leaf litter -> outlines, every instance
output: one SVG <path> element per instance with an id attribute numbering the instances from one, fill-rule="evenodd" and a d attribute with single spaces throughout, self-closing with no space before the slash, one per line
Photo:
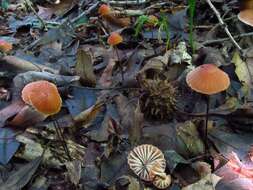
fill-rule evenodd
<path id="1" fill-rule="evenodd" d="M 115 190 L 121 189 L 136 190 L 146 189 L 219 190 L 252 190 L 252 168 L 253 164 L 252 147 L 253 143 L 252 114 L 252 27 L 250 19 L 253 5 L 249 0 L 238 1 L 216 0 L 165 1 L 161 0 L 153 2 L 149 0 L 135 1 L 126 1 L 42 0 L 2 0 L 0 8 L 0 189 L 79 189 L 98 190 L 102 189 Z M 59 112 L 53 115 L 43 114 L 32 104 L 26 104 L 21 93 L 23 88 L 32 82 L 44 80 L 56 85 L 61 98 L 62 105 Z M 192 90 L 186 79 L 190 71 L 207 66 L 207 64 L 226 72 L 230 82 L 229 88 L 213 95 L 207 104 L 207 96 Z M 132 150 L 142 145 L 156 149 L 166 165 L 165 169 L 155 162 L 156 151 L 141 149 L 134 152 L 133 158 L 150 158 L 150 164 L 134 161 L 147 171 L 150 181 L 145 181 L 129 166 L 128 157 Z M 213 76 L 201 87 L 214 89 L 220 84 L 211 83 L 218 77 Z M 29 94 L 44 94 L 45 100 L 52 97 L 41 89 Z M 38 103 L 45 108 L 50 108 L 52 104 Z M 31 102 L 35 98 L 30 95 L 26 98 Z M 114 42 L 108 37 L 117 35 Z M 206 78 L 212 72 L 206 69 Z M 198 84 L 204 83 L 199 79 Z"/>

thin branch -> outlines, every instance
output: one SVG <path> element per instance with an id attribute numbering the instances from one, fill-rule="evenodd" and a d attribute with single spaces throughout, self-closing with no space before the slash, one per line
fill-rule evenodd
<path id="1" fill-rule="evenodd" d="M 219 12 L 218 11 L 212 3 L 211 0 L 206 0 L 206 1 L 209 5 L 211 9 L 212 9 L 216 16 L 219 22 L 224 29 L 229 38 L 239 51 L 242 52 L 242 49 L 238 43 L 237 43 L 232 35 L 228 29 L 227 25 L 224 22 L 221 17 Z"/>
<path id="2" fill-rule="evenodd" d="M 211 44 L 218 43 L 230 40 L 230 39 L 228 36 L 227 38 L 223 38 L 211 40 L 208 40 L 202 43 L 202 45 L 209 45 Z M 250 33 L 244 33 L 239 35 L 235 35 L 234 38 L 235 39 L 245 37 L 253 36 L 253 32 L 248 32 Z"/>

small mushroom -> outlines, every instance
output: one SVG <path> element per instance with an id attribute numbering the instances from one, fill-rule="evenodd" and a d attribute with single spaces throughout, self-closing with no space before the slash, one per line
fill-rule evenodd
<path id="1" fill-rule="evenodd" d="M 24 102 L 30 105 L 38 111 L 46 115 L 53 115 L 59 112 L 61 108 L 62 102 L 60 95 L 57 88 L 54 84 L 47 81 L 42 80 L 40 81 L 32 82 L 28 84 L 23 88 L 22 93 L 22 98 Z"/>
<path id="2" fill-rule="evenodd" d="M 186 77 L 186 81 L 189 87 L 193 90 L 202 94 L 205 94 L 207 98 L 206 99 L 206 112 L 205 133 L 205 142 L 207 148 L 207 126 L 208 122 L 209 104 L 209 96 L 223 91 L 227 89 L 228 88 L 230 84 L 230 80 L 228 75 L 223 71 L 213 64 L 204 64 L 197 67 L 193 70 L 188 73 Z"/>
<path id="3" fill-rule="evenodd" d="M 251 1 L 247 0 L 249 1 L 242 1 L 241 5 L 242 3 L 241 9 L 238 15 L 237 15 L 239 20 L 244 23 L 253 27 L 253 1 L 249 0 Z"/>
<path id="4" fill-rule="evenodd" d="M 147 144 L 143 144 L 134 148 L 129 154 L 128 157 L 128 164 L 131 170 L 143 180 L 148 181 L 152 181 L 155 176 L 159 173 L 164 172 L 166 167 L 166 162 L 163 154 L 160 149 L 152 145 Z"/>
<path id="5" fill-rule="evenodd" d="M 61 110 L 62 101 L 56 86 L 54 84 L 47 81 L 42 80 L 40 81 L 32 82 L 28 84 L 23 88 L 22 93 L 22 100 L 27 104 L 14 118 L 10 123 L 11 125 L 18 126 L 22 125 L 24 126 L 33 124 L 42 121 L 49 116 L 57 113 Z"/>
<path id="6" fill-rule="evenodd" d="M 109 36 L 107 41 L 109 45 L 114 46 L 115 46 L 123 42 L 123 38 L 122 37 L 119 33 L 115 32 L 114 32 L 109 35 L 111 36 Z"/>
<path id="7" fill-rule="evenodd" d="M 153 181 L 153 185 L 159 189 L 165 189 L 171 185 L 172 179 L 171 181 L 171 176 L 166 174 L 167 173 L 162 173 L 164 174 L 155 177 Z"/>
<path id="8" fill-rule="evenodd" d="M 123 42 L 123 38 L 122 37 L 119 33 L 115 32 L 113 32 L 113 34 L 112 32 L 108 38 L 107 43 L 112 46 L 113 46 L 114 50 L 115 49 L 118 60 L 119 63 L 120 61 L 119 54 L 118 52 L 117 45 Z M 120 62 L 119 67 L 120 65 L 121 75 L 122 81 L 124 81 L 123 65 Z"/>
<path id="9" fill-rule="evenodd" d="M 4 53 L 7 53 L 12 50 L 13 47 L 12 44 L 4 40 L 1 40 L 0 38 L 0 51 Z"/>
<path id="10" fill-rule="evenodd" d="M 99 7 L 98 12 L 101 16 L 109 15 L 111 13 L 111 9 L 108 5 L 104 4 L 103 4 Z"/>

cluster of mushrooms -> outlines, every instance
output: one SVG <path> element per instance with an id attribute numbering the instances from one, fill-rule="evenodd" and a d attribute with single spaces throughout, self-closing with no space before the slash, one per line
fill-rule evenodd
<path id="1" fill-rule="evenodd" d="M 62 104 L 62 100 L 55 84 L 41 79 L 40 81 L 32 82 L 25 86 L 22 91 L 22 99 L 26 105 L 20 113 L 18 113 L 12 121 L 12 125 L 23 125 L 25 118 L 29 123 L 29 113 L 34 110 L 44 119 L 59 112 Z M 164 189 L 170 186 L 172 180 L 170 175 L 165 173 L 166 167 L 166 162 L 163 152 L 154 146 L 148 144 L 144 144 L 138 146 L 131 150 L 128 156 L 128 164 L 130 168 L 140 179 L 151 183 L 156 187 L 160 189 Z M 230 80 L 227 74 L 213 64 L 205 64 L 197 67 L 188 73 L 186 77 L 186 82 L 191 89 L 199 93 L 204 94 L 207 96 L 221 92 L 228 88 L 230 84 Z M 116 46 L 124 40 L 119 33 L 113 32 L 108 38 L 108 44 L 112 46 L 116 49 Z M 107 5 L 103 5 L 99 8 L 99 12 L 102 17 L 106 19 L 111 19 L 110 9 Z M 207 128 L 209 104 L 209 99 L 207 97 L 205 133 L 206 146 L 207 144 Z M 5 49 L 2 48 L 2 51 L 6 52 L 13 47 L 8 44 L 4 44 Z M 248 10 L 239 14 L 239 18 L 242 19 Z M 0 49 L 1 45 L 5 42 L 0 41 Z M 252 9 L 250 9 L 251 13 Z"/>

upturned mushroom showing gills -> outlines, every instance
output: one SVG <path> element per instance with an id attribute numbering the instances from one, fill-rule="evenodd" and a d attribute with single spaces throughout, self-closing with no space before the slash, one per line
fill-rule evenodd
<path id="1" fill-rule="evenodd" d="M 152 145 L 146 144 L 135 147 L 132 151 L 131 150 L 128 156 L 128 164 L 131 170 L 138 176 L 143 180 L 148 181 L 152 181 L 157 174 L 160 173 L 164 173 L 166 166 L 166 162 L 163 153 L 156 147 Z"/>
<path id="2" fill-rule="evenodd" d="M 60 95 L 57 88 L 54 84 L 47 81 L 42 80 L 40 81 L 32 82 L 28 84 L 23 88 L 22 93 L 22 97 L 23 101 L 31 106 L 38 111 L 44 114 L 45 115 L 53 115 L 59 112 L 61 108 L 62 102 Z"/>
<path id="3" fill-rule="evenodd" d="M 223 91 L 227 89 L 228 88 L 230 84 L 230 80 L 228 75 L 223 71 L 213 64 L 204 64 L 197 67 L 193 70 L 188 73 L 186 77 L 186 81 L 189 87 L 193 90 L 199 93 L 207 95 L 206 96 L 206 111 L 205 132 L 205 141 L 206 147 L 208 146 L 207 137 L 208 114 L 209 112 L 209 96 Z"/>

